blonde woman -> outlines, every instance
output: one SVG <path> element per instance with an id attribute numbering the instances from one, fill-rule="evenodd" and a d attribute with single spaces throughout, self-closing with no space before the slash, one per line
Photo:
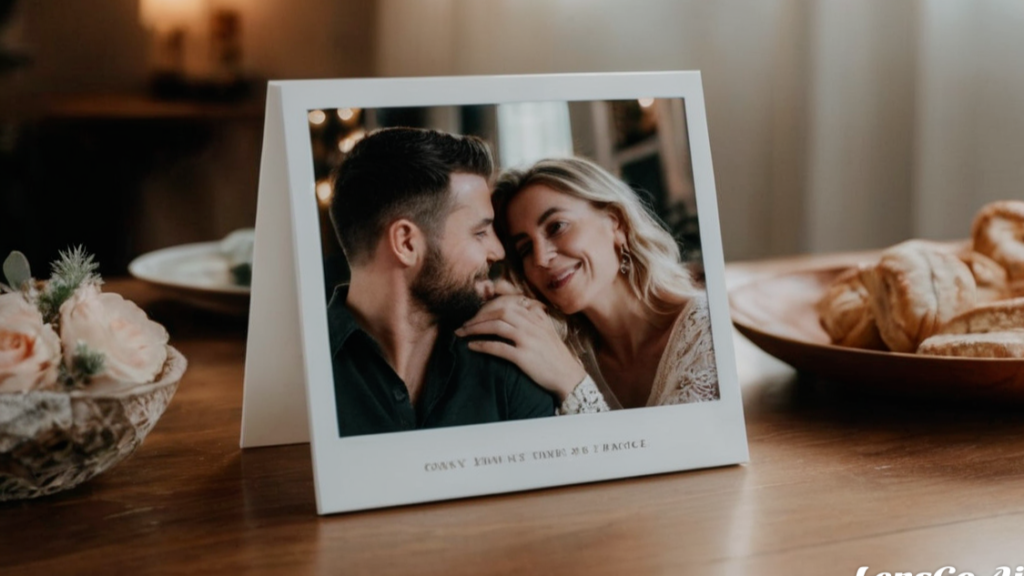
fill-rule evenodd
<path id="1" fill-rule="evenodd" d="M 523 295 L 504 295 L 490 302 L 458 332 L 463 336 L 491 335 L 499 339 L 473 340 L 470 348 L 508 359 L 563 400 L 559 413 L 576 413 L 715 400 L 719 393 L 706 297 L 683 264 L 675 240 L 626 184 L 585 158 L 544 159 L 525 171 L 508 171 L 501 176 L 491 201 L 495 204 L 495 228 L 505 247 L 508 276 Z"/>

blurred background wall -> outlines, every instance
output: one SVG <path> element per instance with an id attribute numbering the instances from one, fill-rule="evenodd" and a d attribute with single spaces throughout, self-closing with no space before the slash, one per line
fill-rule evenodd
<path id="1" fill-rule="evenodd" d="M 987 200 L 1024 197 L 1024 2 L 1017 0 L 717 0 L 648 0 L 642 3 L 607 0 L 232 0 L 229 4 L 240 13 L 244 69 L 254 78 L 397 76 L 702 69 L 726 258 L 732 260 L 798 253 L 881 247 L 910 237 L 965 238 L 973 212 Z M 24 105 L 62 94 L 143 92 L 147 77 L 147 34 L 139 19 L 139 0 L 21 1 L 0 42 L 30 55 L 33 63 L 0 79 L 8 133 L 30 121 Z M 217 238 L 253 219 L 261 128 L 257 112 L 248 120 L 211 120 L 177 153 L 161 147 L 138 179 L 135 216 L 145 223 L 132 227 L 130 254 L 177 243 Z M 159 139 L 174 127 L 157 124 L 140 133 Z M 31 179 L 21 179 L 21 194 L 33 194 Z M 48 177 L 64 178 L 56 161 Z M 14 195 L 11 184 L 1 194 Z"/>

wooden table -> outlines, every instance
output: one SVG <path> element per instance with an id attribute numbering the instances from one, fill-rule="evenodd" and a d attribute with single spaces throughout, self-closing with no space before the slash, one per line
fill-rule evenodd
<path id="1" fill-rule="evenodd" d="M 729 467 L 327 517 L 316 516 L 309 449 L 300 445 L 240 451 L 238 445 L 246 322 L 221 318 L 161 300 L 156 292 L 134 281 L 114 281 L 107 286 L 137 301 L 166 326 L 191 364 L 173 402 L 143 446 L 129 460 L 75 490 L 39 500 L 0 505 L 0 574 L 140 574 L 144 573 L 427 574 L 548 573 L 554 574 L 853 575 L 864 565 L 871 576 L 881 572 L 931 572 L 948 565 L 979 576 L 997 574 L 996 567 L 1024 565 L 1024 421 L 1018 409 L 996 406 L 970 407 L 864 396 L 802 378 L 737 335 L 737 350 L 751 453 L 751 463 Z M 730 266 L 730 283 L 756 274 L 821 262 L 819 258 Z"/>

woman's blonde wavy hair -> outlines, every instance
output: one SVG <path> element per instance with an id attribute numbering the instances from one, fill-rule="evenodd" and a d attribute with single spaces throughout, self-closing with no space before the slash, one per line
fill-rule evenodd
<path id="1" fill-rule="evenodd" d="M 633 294 L 654 315 L 676 316 L 690 299 L 701 292 L 681 259 L 680 250 L 674 239 L 654 213 L 629 186 L 593 162 L 583 157 L 545 159 L 524 170 L 508 169 L 499 177 L 492 199 L 495 211 L 495 229 L 505 248 L 507 275 L 516 286 L 532 297 L 545 301 L 526 281 L 522 262 L 511 241 L 507 216 L 508 205 L 521 190 L 536 184 L 543 184 L 557 191 L 588 201 L 596 208 L 613 214 L 623 226 L 632 264 L 626 277 Z M 597 334 L 590 323 L 582 313 L 567 316 L 549 306 L 549 311 L 566 342 L 580 355 Z"/>

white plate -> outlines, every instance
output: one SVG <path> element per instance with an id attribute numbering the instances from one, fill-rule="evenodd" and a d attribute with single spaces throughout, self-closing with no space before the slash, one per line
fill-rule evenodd
<path id="1" fill-rule="evenodd" d="M 129 265 L 129 272 L 132 276 L 155 285 L 178 299 L 203 308 L 235 315 L 243 315 L 248 312 L 250 287 L 233 284 L 228 261 L 220 250 L 220 242 L 205 242 L 171 247 L 144 254 L 133 260 Z"/>

